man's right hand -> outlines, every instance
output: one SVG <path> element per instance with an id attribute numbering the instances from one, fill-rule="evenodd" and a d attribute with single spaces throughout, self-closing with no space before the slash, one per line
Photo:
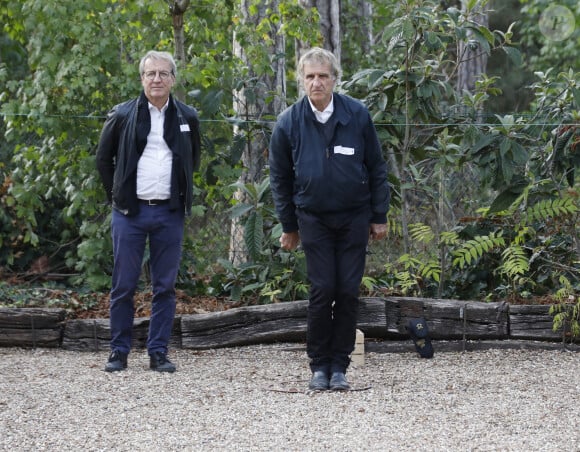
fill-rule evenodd
<path id="1" fill-rule="evenodd" d="M 291 251 L 297 248 L 300 241 L 299 231 L 294 231 L 289 233 L 283 232 L 280 238 L 280 243 L 282 249 Z"/>

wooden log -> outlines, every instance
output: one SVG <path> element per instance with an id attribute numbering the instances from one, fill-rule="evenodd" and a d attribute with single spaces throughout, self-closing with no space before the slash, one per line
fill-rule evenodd
<path id="1" fill-rule="evenodd" d="M 366 338 L 387 338 L 387 324 L 386 317 L 385 300 L 381 298 L 361 298 L 360 301 L 359 312 L 357 324 L 357 328 L 361 330 Z"/>
<path id="2" fill-rule="evenodd" d="M 110 336 L 109 319 L 74 319 L 68 321 L 64 331 L 62 347 L 67 350 L 84 351 L 95 351 L 108 350 L 109 346 Z"/>
<path id="3" fill-rule="evenodd" d="M 67 350 L 88 351 L 92 351 L 109 350 L 111 334 L 109 319 L 75 319 L 67 322 L 63 336 L 62 347 Z M 146 344 L 150 320 L 149 318 L 134 318 L 132 334 L 132 348 L 137 349 L 141 349 L 146 348 Z M 172 348 L 181 348 L 181 317 L 176 316 L 173 326 L 172 335 L 169 346 Z"/>
<path id="4" fill-rule="evenodd" d="M 508 339 L 509 305 L 501 302 L 488 303 L 473 301 L 463 301 L 444 299 L 429 299 L 410 297 L 386 297 L 385 302 L 387 337 L 394 338 L 409 337 L 405 327 L 410 319 L 423 317 L 426 321 L 433 339 Z"/>
<path id="5" fill-rule="evenodd" d="M 221 312 L 183 316 L 181 328 L 183 348 L 205 349 L 209 348 L 234 346 L 281 341 L 304 341 L 306 336 L 306 316 L 308 301 L 303 300 L 292 302 L 287 302 L 265 305 L 241 307 Z"/>
<path id="6" fill-rule="evenodd" d="M 66 312 L 64 309 L 51 308 L 14 308 L 0 307 L 0 346 L 11 347 L 41 347 L 52 348 L 60 346 L 65 322 Z"/>
<path id="7" fill-rule="evenodd" d="M 553 319 L 547 305 L 516 305 L 510 306 L 505 303 L 489 303 L 440 299 L 428 299 L 409 297 L 390 297 L 386 298 L 361 298 L 357 326 L 367 338 L 398 339 L 410 339 L 404 327 L 411 318 L 423 317 L 427 320 L 433 339 L 454 340 L 497 340 L 510 339 L 548 341 L 562 341 L 563 331 L 552 331 Z M 303 342 L 306 338 L 307 300 L 266 305 L 245 307 L 222 312 L 175 317 L 170 348 L 209 348 L 284 341 Z M 0 308 L 0 346 L 25 347 L 61 347 L 71 350 L 99 351 L 109 349 L 110 335 L 109 319 L 66 320 L 66 311 L 61 309 L 25 308 Z M 134 322 L 132 344 L 134 348 L 145 348 L 150 318 L 137 318 Z"/>
<path id="8" fill-rule="evenodd" d="M 61 327 L 53 329 L 36 329 L 0 328 L 0 346 L 5 347 L 34 347 L 57 348 L 61 346 L 62 331 Z"/>
<path id="9" fill-rule="evenodd" d="M 222 312 L 182 316 L 182 342 L 183 348 L 207 349 L 205 348 L 237 346 L 260 343 L 306 341 L 308 300 L 300 300 L 266 305 L 252 306 L 237 308 Z M 382 338 L 386 336 L 384 301 L 380 299 L 362 298 L 360 302 L 357 327 L 363 331 L 366 337 Z"/>
<path id="10" fill-rule="evenodd" d="M 61 325 L 66 316 L 66 310 L 58 308 L 18 308 L 0 307 L 0 328 L 23 328 L 25 329 L 34 327 L 39 329 L 54 328 Z"/>
<path id="11" fill-rule="evenodd" d="M 512 305 L 510 308 L 510 337 L 517 339 L 548 341 L 558 341 L 563 339 L 563 330 L 553 331 L 553 318 L 549 313 L 550 305 Z"/>

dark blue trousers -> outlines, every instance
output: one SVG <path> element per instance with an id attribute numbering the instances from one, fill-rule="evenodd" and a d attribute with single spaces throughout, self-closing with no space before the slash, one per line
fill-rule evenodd
<path id="1" fill-rule="evenodd" d="M 307 317 L 307 351 L 312 372 L 319 370 L 345 372 L 350 363 L 350 355 L 354 349 L 359 303 L 359 289 L 364 272 L 370 224 L 370 211 L 329 215 L 317 215 L 299 210 L 297 214 L 298 218 L 301 242 L 306 255 L 307 271 L 310 284 L 310 293 Z"/>
<path id="2" fill-rule="evenodd" d="M 140 211 L 136 216 L 128 217 L 113 209 L 112 218 L 112 232 L 114 261 L 110 305 L 111 349 L 128 354 L 131 348 L 131 335 L 134 317 L 134 295 L 141 275 L 143 259 L 147 241 L 149 241 L 151 283 L 153 295 L 150 322 L 147 343 L 148 353 L 159 352 L 166 353 L 173 325 L 175 313 L 175 284 L 180 262 L 184 223 L 184 211 L 170 211 L 168 204 L 152 206 L 140 205 Z"/>

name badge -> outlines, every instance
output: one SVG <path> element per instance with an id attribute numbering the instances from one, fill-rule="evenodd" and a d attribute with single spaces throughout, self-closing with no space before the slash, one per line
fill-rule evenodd
<path id="1" fill-rule="evenodd" d="M 350 147 L 336 146 L 334 148 L 334 152 L 335 154 L 350 155 L 354 155 L 355 151 L 355 149 Z"/>
<path id="2" fill-rule="evenodd" d="M 181 132 L 189 132 L 190 130 L 190 128 L 188 124 L 181 124 L 180 127 Z"/>

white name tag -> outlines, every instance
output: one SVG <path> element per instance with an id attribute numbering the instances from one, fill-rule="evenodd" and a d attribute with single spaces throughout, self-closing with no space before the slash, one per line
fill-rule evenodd
<path id="1" fill-rule="evenodd" d="M 350 155 L 354 155 L 355 151 L 355 149 L 350 147 L 336 146 L 334 148 L 334 153 L 337 154 Z"/>
<path id="2" fill-rule="evenodd" d="M 181 132 L 189 132 L 190 130 L 189 125 L 187 124 L 181 124 L 180 127 Z"/>

